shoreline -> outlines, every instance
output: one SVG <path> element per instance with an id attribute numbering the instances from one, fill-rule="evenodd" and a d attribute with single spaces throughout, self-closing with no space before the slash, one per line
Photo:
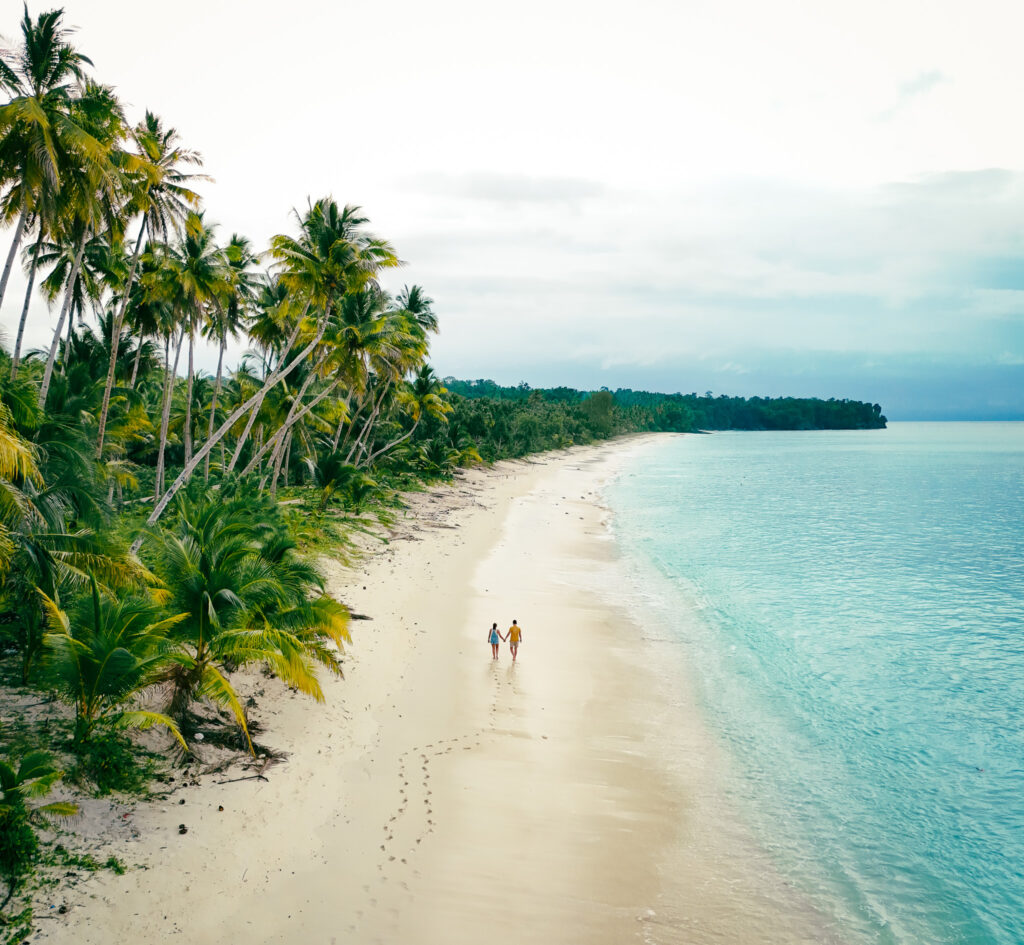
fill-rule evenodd
<path id="1" fill-rule="evenodd" d="M 105 848 L 147 868 L 100 876 L 67 895 L 68 914 L 43 927 L 40 939 L 57 942 L 159 941 L 186 934 L 195 941 L 312 942 L 654 942 L 833 942 L 804 901 L 784 886 L 722 800 L 715 771 L 721 760 L 688 695 L 677 690 L 681 674 L 656 661 L 673 658 L 644 636 L 614 591 L 621 574 L 601 495 L 605 483 L 653 434 L 468 472 L 452 486 L 411 496 L 409 513 L 392 527 L 397 539 L 350 569 L 325 560 L 330 589 L 367 620 L 354 620 L 343 680 L 325 680 L 326 706 L 286 692 L 259 711 L 266 741 L 290 755 L 261 779 L 181 787 L 167 800 L 134 805 L 121 818 L 136 836 L 106 840 Z M 516 666 L 503 643 L 500 662 L 492 663 L 485 633 L 493 619 L 504 630 L 515 616 L 525 630 Z"/>

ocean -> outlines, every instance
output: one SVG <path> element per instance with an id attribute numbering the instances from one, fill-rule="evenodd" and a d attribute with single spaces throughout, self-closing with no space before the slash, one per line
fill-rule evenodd
<path id="1" fill-rule="evenodd" d="M 727 795 L 775 867 L 850 943 L 1024 944 L 1024 423 L 894 423 L 880 431 L 732 433 L 670 437 L 645 447 L 607 488 L 613 532 L 642 606 L 660 622 L 690 669 L 701 713 L 729 759 Z"/>

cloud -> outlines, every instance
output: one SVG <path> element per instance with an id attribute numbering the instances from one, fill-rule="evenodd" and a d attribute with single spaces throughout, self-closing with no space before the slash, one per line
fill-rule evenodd
<path id="1" fill-rule="evenodd" d="M 882 123 L 889 122 L 906 109 L 916 100 L 925 96 L 938 86 L 948 81 L 948 77 L 938 70 L 930 70 L 919 74 L 912 79 L 901 84 L 898 90 L 896 101 L 876 116 L 875 121 Z"/>
<path id="2" fill-rule="evenodd" d="M 954 171 L 922 175 L 915 180 L 892 183 L 883 186 L 882 192 L 901 202 L 912 201 L 934 201 L 971 202 L 997 200 L 1004 198 L 1014 188 L 1020 189 L 1023 182 L 1021 173 L 1003 168 L 994 167 L 968 171 Z"/>
<path id="3" fill-rule="evenodd" d="M 476 172 L 459 175 L 436 173 L 424 174 L 409 178 L 404 183 L 408 189 L 436 196 L 452 197 L 503 204 L 577 204 L 584 200 L 606 194 L 606 186 L 596 181 L 571 177 L 552 177 Z"/>

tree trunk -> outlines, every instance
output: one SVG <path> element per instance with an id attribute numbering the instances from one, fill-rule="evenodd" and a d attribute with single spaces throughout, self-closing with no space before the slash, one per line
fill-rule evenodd
<path id="1" fill-rule="evenodd" d="M 242 434 L 240 436 L 230 463 L 228 467 L 228 472 L 234 471 L 241 453 L 263 401 L 266 393 L 270 388 L 266 386 L 266 381 L 263 387 L 252 402 L 254 406 Z M 298 336 L 301 326 L 310 306 L 310 302 L 307 302 L 302 315 L 298 320 L 278 363 L 283 363 Z M 328 314 L 326 312 L 317 337 L 321 338 L 326 328 Z"/>
<path id="2" fill-rule="evenodd" d="M 346 458 L 346 463 L 352 462 L 357 450 L 362 447 L 365 453 L 364 443 L 368 441 L 368 436 L 377 417 L 384 400 L 391 386 L 391 381 L 385 382 L 385 384 L 380 396 L 376 402 L 370 415 Z"/>
<path id="3" fill-rule="evenodd" d="M 138 340 L 136 355 L 134 359 L 133 368 L 128 386 L 129 390 L 134 390 L 137 379 L 143 347 L 143 343 L 144 339 L 141 335 Z"/>
<path id="4" fill-rule="evenodd" d="M 342 430 L 345 422 L 347 418 L 343 415 L 340 419 L 334 435 L 332 439 L 332 450 L 337 450 Z"/>
<path id="5" fill-rule="evenodd" d="M 306 392 L 316 376 L 317 372 L 326 360 L 328 354 L 324 353 L 311 368 L 292 401 L 285 420 L 278 432 L 286 431 L 291 428 L 293 418 L 297 412 Z M 283 442 L 279 439 L 271 459 L 271 464 L 275 469 L 279 466 L 277 454 Z"/>
<path id="6" fill-rule="evenodd" d="M 275 448 L 280 442 L 282 437 L 290 430 L 313 409 L 336 389 L 341 383 L 340 379 L 333 382 L 311 400 L 309 404 L 293 415 L 289 416 L 281 426 L 254 455 L 240 475 L 246 476 L 254 470 L 268 451 Z"/>
<path id="7" fill-rule="evenodd" d="M 354 414 L 350 415 L 349 420 L 349 425 L 344 437 L 341 441 L 342 450 L 347 444 L 354 431 L 356 421 L 361 415 L 367 403 L 367 391 L 364 391 L 363 395 L 360 399 L 359 404 Z M 336 443 L 334 449 L 339 448 Z M 341 427 L 339 423 L 339 431 Z"/>
<path id="8" fill-rule="evenodd" d="M 68 280 L 62 306 L 51 344 L 38 397 L 38 405 L 42 408 L 45 404 L 52 377 L 54 364 L 62 336 L 64 321 L 68 314 L 86 245 L 87 231 L 81 236 Z"/>
<path id="9" fill-rule="evenodd" d="M 271 487 L 271 496 L 276 498 L 278 480 L 281 471 L 284 454 L 283 446 L 287 444 L 290 433 L 287 433 L 282 442 L 277 450 L 275 450 L 275 458 L 272 464 Z"/>
<path id="10" fill-rule="evenodd" d="M 410 430 L 367 457 L 363 467 L 368 468 L 375 459 L 412 436 L 419 425 L 420 419 L 418 417 Z"/>
<path id="11" fill-rule="evenodd" d="M 21 348 L 31 295 L 33 290 L 39 252 L 45 233 L 44 229 L 40 223 L 40 231 L 34 246 L 30 268 L 28 286 L 17 332 L 15 345 L 12 357 L 11 374 L 11 381 L 16 378 L 20 362 Z"/>
<path id="12" fill-rule="evenodd" d="M 222 374 L 223 358 L 226 346 L 226 337 L 221 335 L 218 362 L 215 384 L 212 396 L 209 421 L 207 434 L 208 438 L 212 436 L 214 429 L 216 408 L 222 380 Z M 204 481 L 209 483 L 210 467 L 210 455 L 208 454 L 205 461 L 204 468 Z M 222 450 L 222 465 L 223 463 L 223 448 Z"/>
<path id="13" fill-rule="evenodd" d="M 290 456 L 293 442 L 294 430 L 289 430 L 284 448 L 284 466 L 283 470 L 284 478 L 283 485 L 285 489 L 289 486 L 290 474 Z"/>
<path id="14" fill-rule="evenodd" d="M 191 427 L 193 386 L 194 382 L 194 329 L 189 325 L 188 332 L 188 369 L 187 374 L 186 397 L 185 419 L 183 436 L 184 450 L 184 459 L 186 465 L 190 462 L 192 454 L 192 431 Z"/>
<path id="15" fill-rule="evenodd" d="M 173 398 L 173 391 L 180 354 L 184 336 L 183 331 L 179 336 L 176 347 L 173 371 L 167 369 L 169 365 L 169 335 L 165 350 L 165 380 L 159 446 L 155 494 L 156 500 L 163 491 L 165 472 L 165 454 L 168 436 L 170 411 Z"/>
<path id="16" fill-rule="evenodd" d="M 1 310 L 9 278 L 24 232 L 28 216 L 28 212 L 23 202 L 22 209 L 5 264 L 0 283 L 0 308 Z"/>
<path id="17" fill-rule="evenodd" d="M 111 333 L 111 353 L 99 420 L 97 455 L 101 455 L 108 416 L 111 393 L 116 373 L 117 357 L 121 328 L 126 311 L 147 224 L 148 218 L 143 216 L 133 255 L 128 279 L 124 291 L 122 300 L 117 312 Z"/>
<path id="18" fill-rule="evenodd" d="M 196 453 L 182 471 L 168 490 L 156 504 L 146 522 L 147 527 L 155 525 L 173 497 L 189 479 L 197 466 L 238 420 L 259 400 L 313 351 L 320 342 L 326 330 L 329 316 L 329 309 L 320 320 L 314 338 L 289 362 L 283 367 L 278 369 L 267 379 L 259 390 L 231 413 L 225 421 Z M 138 536 L 131 546 L 133 553 L 138 551 L 145 536 Z M 299 326 L 296 327 L 288 346 L 289 351 L 298 333 Z"/>
<path id="19" fill-rule="evenodd" d="M 81 321 L 81 307 L 73 305 L 67 324 L 68 328 L 63 353 L 60 362 L 60 368 L 59 373 L 63 376 L 66 372 L 67 366 L 71 356 L 71 350 L 73 342 L 73 331 L 76 311 Z"/>

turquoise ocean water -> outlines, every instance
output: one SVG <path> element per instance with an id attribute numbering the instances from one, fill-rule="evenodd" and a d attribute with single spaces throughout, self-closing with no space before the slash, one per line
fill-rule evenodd
<path id="1" fill-rule="evenodd" d="M 885 431 L 733 433 L 673 438 L 648 446 L 608 489 L 616 539 L 639 587 L 686 657 L 703 713 L 731 759 L 728 792 L 783 876 L 797 885 L 851 942 L 1024 944 L 1024 423 L 894 423 Z"/>

